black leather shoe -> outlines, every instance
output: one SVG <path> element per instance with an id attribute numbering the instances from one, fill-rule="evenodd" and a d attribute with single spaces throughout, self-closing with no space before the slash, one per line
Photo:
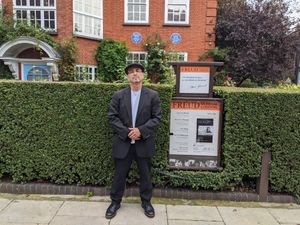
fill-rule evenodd
<path id="1" fill-rule="evenodd" d="M 150 218 L 153 218 L 155 215 L 155 211 L 153 207 L 150 202 L 144 202 L 143 204 L 142 202 L 142 207 L 144 210 L 145 215 Z"/>
<path id="2" fill-rule="evenodd" d="M 106 219 L 111 219 L 117 214 L 117 210 L 120 208 L 120 203 L 118 203 L 112 202 L 109 207 L 108 207 L 105 215 Z"/>

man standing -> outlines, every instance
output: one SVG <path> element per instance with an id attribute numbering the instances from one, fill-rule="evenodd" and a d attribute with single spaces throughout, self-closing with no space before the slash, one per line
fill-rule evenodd
<path id="1" fill-rule="evenodd" d="M 115 216 L 120 206 L 125 187 L 126 177 L 131 166 L 132 160 L 136 160 L 140 178 L 140 196 L 145 215 L 151 218 L 155 216 L 155 212 L 153 206 L 151 205 L 152 187 L 150 171 L 151 165 L 151 158 L 154 154 L 155 150 L 155 128 L 159 125 L 161 118 L 161 112 L 159 94 L 155 91 L 142 86 L 142 82 L 144 78 L 144 66 L 138 63 L 132 63 L 125 68 L 125 72 L 130 83 L 130 87 L 120 90 L 114 94 L 111 101 L 108 115 L 110 124 L 114 130 L 113 143 L 113 155 L 115 166 L 115 171 L 110 196 L 112 201 L 106 212 L 106 218 L 110 219 Z"/>

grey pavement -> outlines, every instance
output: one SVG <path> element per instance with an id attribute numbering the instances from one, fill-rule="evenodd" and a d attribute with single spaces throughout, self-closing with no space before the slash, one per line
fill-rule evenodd
<path id="1" fill-rule="evenodd" d="M 169 204 L 153 204 L 156 211 L 156 215 L 154 219 L 146 218 L 139 203 L 123 203 L 115 218 L 109 220 L 105 219 L 105 211 L 109 204 L 108 198 L 92 198 L 92 200 L 82 199 L 70 196 L 60 196 L 44 198 L 34 197 L 36 198 L 19 198 L 13 195 L 9 195 L 4 197 L 0 196 L 0 225 L 97 225 L 300 225 L 300 205 L 284 204 L 280 205 L 276 204 L 259 204 L 258 207 L 251 207 L 251 203 L 247 207 L 247 203 L 242 206 L 237 202 L 235 207 L 233 202 L 228 206 L 223 203 L 212 205 L 195 205 L 182 205 L 177 203 L 173 205 Z"/>

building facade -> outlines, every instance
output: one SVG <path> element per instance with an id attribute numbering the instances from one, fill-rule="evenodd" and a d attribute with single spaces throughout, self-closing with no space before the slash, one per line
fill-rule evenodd
<path id="1" fill-rule="evenodd" d="M 159 33 L 163 40 L 169 40 L 171 52 L 176 52 L 179 61 L 197 61 L 199 56 L 209 49 L 214 48 L 216 16 L 217 0 L 116 0 L 112 1 L 104 0 L 1 0 L 6 12 L 10 12 L 17 21 L 22 21 L 32 25 L 39 26 L 48 31 L 55 39 L 60 40 L 75 36 L 78 47 L 78 59 L 76 68 L 79 74 L 85 68 L 93 81 L 97 71 L 95 56 L 97 48 L 101 40 L 109 38 L 126 43 L 129 50 L 128 62 L 138 61 L 145 62 L 147 57 L 146 52 L 142 49 L 148 34 Z M 17 79 L 28 80 L 33 67 L 37 71 L 37 64 L 40 71 L 51 71 L 48 73 L 57 73 L 56 64 L 60 56 L 46 44 L 41 45 L 44 55 L 40 56 L 34 52 L 35 41 L 30 38 L 23 37 L 20 39 L 0 46 L 0 57 L 10 68 Z"/>

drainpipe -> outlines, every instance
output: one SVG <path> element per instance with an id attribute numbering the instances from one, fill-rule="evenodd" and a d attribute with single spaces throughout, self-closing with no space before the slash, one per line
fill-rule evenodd
<path id="1" fill-rule="evenodd" d="M 296 84 L 300 84 L 300 51 L 297 51 L 296 56 L 295 69 L 296 67 L 295 72 L 295 78 Z"/>

